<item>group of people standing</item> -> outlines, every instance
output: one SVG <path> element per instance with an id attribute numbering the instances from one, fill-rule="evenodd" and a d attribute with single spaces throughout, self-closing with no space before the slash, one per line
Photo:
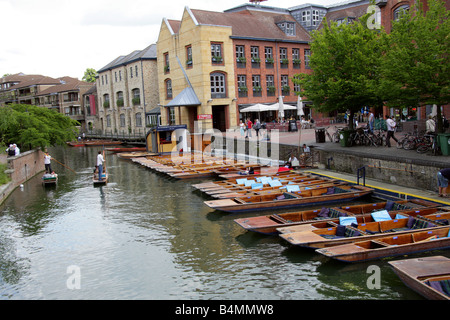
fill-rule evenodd
<path id="1" fill-rule="evenodd" d="M 252 136 L 252 130 L 254 129 L 256 133 L 256 137 L 259 137 L 259 132 L 262 127 L 260 122 L 259 119 L 256 119 L 254 124 L 249 117 L 248 119 L 247 117 L 245 124 L 241 119 L 240 124 L 240 132 L 241 136 L 244 136 L 245 134 L 245 138 L 251 138 Z"/>
<path id="2" fill-rule="evenodd" d="M 9 157 L 18 156 L 20 154 L 20 150 L 18 146 L 15 144 L 10 144 L 8 148 L 6 150 L 7 154 Z"/>

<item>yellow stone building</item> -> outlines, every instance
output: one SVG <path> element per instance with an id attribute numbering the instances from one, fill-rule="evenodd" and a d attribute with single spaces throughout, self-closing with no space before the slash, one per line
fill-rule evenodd
<path id="1" fill-rule="evenodd" d="M 234 52 L 232 38 L 232 28 L 228 26 L 204 25 L 200 24 L 190 9 L 186 6 L 181 21 L 163 19 L 157 44 L 160 103 L 161 107 L 161 125 L 175 125 L 186 124 L 189 132 L 202 132 L 207 129 L 214 128 L 223 131 L 237 124 L 237 111 L 234 68 Z M 198 128 L 194 127 L 197 122 Z"/>

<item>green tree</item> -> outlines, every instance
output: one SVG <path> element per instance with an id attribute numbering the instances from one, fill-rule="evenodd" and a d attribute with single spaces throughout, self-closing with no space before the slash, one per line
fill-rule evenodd
<path id="1" fill-rule="evenodd" d="M 95 69 L 91 68 L 87 68 L 82 79 L 82 80 L 87 82 L 94 83 L 96 80 L 97 73 Z"/>
<path id="2" fill-rule="evenodd" d="M 438 132 L 442 132 L 443 126 L 440 106 L 450 103 L 450 90 L 449 86 L 450 72 L 450 12 L 446 10 L 444 1 L 436 0 L 431 0 L 427 2 L 429 7 L 426 12 L 422 6 L 412 8 L 400 16 L 399 21 L 394 21 L 391 33 L 386 37 L 385 50 L 381 65 L 382 79 L 380 89 L 384 92 L 386 104 L 392 106 L 400 106 L 437 105 L 437 116 L 438 120 L 437 127 Z"/>
<path id="3" fill-rule="evenodd" d="M 67 141 L 75 140 L 76 136 L 78 122 L 66 116 L 55 111 L 44 108 L 31 105 L 13 104 L 0 108 L 0 143 L 7 145 L 15 142 L 23 151 L 28 150 L 38 147 L 44 148 L 48 146 L 65 145 Z"/>
<path id="4" fill-rule="evenodd" d="M 379 31 L 368 27 L 369 14 L 352 23 L 338 25 L 334 22 L 324 22 L 324 29 L 312 32 L 310 65 L 313 70 L 311 74 L 300 74 L 295 76 L 293 81 L 301 86 L 300 95 L 313 102 L 313 107 L 320 112 L 329 112 L 336 111 L 341 112 L 350 111 L 350 119 L 353 119 L 353 115 L 364 106 L 379 106 L 383 104 L 377 89 L 379 80 L 378 67 L 381 54 L 380 35 Z M 353 122 L 349 121 L 349 128 L 353 129 Z"/>

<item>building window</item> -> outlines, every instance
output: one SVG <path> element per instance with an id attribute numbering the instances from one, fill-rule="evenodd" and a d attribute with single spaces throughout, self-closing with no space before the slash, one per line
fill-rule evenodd
<path id="1" fill-rule="evenodd" d="M 394 10 L 393 15 L 393 20 L 398 21 L 400 19 L 401 15 L 409 11 L 409 5 L 401 5 Z"/>
<path id="2" fill-rule="evenodd" d="M 133 105 L 139 105 L 140 103 L 140 89 L 136 88 L 132 90 L 132 101 Z"/>
<path id="3" fill-rule="evenodd" d="M 245 57 L 245 46 L 241 45 L 237 45 L 236 48 L 236 59 L 237 63 L 240 63 L 245 65 L 246 60 Z"/>
<path id="4" fill-rule="evenodd" d="M 133 69 L 134 68 L 130 67 L 130 77 L 133 78 Z"/>
<path id="5" fill-rule="evenodd" d="M 167 79 L 165 82 L 166 93 L 166 97 L 167 99 L 171 99 L 173 98 L 172 87 L 172 83 L 171 79 Z"/>
<path id="6" fill-rule="evenodd" d="M 117 82 L 118 81 L 117 72 L 115 72 L 115 82 Z"/>
<path id="7" fill-rule="evenodd" d="M 312 25 L 314 26 L 319 25 L 319 10 L 312 10 Z"/>
<path id="8" fill-rule="evenodd" d="M 138 77 L 138 67 L 136 64 L 135 69 L 135 76 Z"/>
<path id="9" fill-rule="evenodd" d="M 265 56 L 266 68 L 268 65 L 273 67 L 274 60 L 273 57 L 273 48 L 271 47 L 265 47 Z"/>
<path id="10" fill-rule="evenodd" d="M 252 63 L 256 63 L 259 64 L 260 62 L 259 47 L 255 46 L 252 46 L 251 49 L 251 55 Z"/>
<path id="11" fill-rule="evenodd" d="M 300 49 L 296 48 L 293 48 L 292 51 L 292 57 L 294 68 L 300 68 L 300 62 L 301 64 L 300 55 Z"/>
<path id="12" fill-rule="evenodd" d="M 108 82 L 108 77 L 109 76 L 105 75 L 105 83 L 107 86 Z"/>
<path id="13" fill-rule="evenodd" d="M 123 92 L 121 91 L 120 91 L 116 93 L 116 102 L 117 106 L 122 107 L 124 106 Z"/>
<path id="14" fill-rule="evenodd" d="M 135 118 L 136 123 L 136 127 L 142 127 L 142 117 L 141 113 L 136 113 Z"/>
<path id="15" fill-rule="evenodd" d="M 168 53 L 164 53 L 164 71 L 165 73 L 169 73 L 170 72 L 169 55 Z"/>
<path id="16" fill-rule="evenodd" d="M 270 96 L 275 96 L 276 86 L 275 88 L 274 77 L 273 75 L 266 75 L 266 81 L 267 95 Z"/>
<path id="17" fill-rule="evenodd" d="M 168 107 L 169 119 L 169 124 L 172 125 L 176 124 L 175 108 L 174 107 L 170 107 L 169 109 Z"/>
<path id="18" fill-rule="evenodd" d="M 226 78 L 224 74 L 222 73 L 212 73 L 210 76 L 211 93 L 211 97 L 212 99 L 217 98 L 225 98 L 226 96 Z"/>
<path id="19" fill-rule="evenodd" d="M 109 94 L 104 94 L 103 97 L 103 107 L 105 108 L 109 108 L 110 106 L 110 101 Z"/>
<path id="20" fill-rule="evenodd" d="M 101 78 L 101 82 L 103 86 L 104 84 L 104 77 L 102 74 Z"/>
<path id="21" fill-rule="evenodd" d="M 119 70 L 119 81 L 122 81 L 122 77 L 121 70 Z"/>
<path id="22" fill-rule="evenodd" d="M 186 64 L 188 68 L 191 68 L 193 65 L 192 48 L 192 46 L 190 45 L 186 47 Z"/>
<path id="23" fill-rule="evenodd" d="M 306 69 L 310 69 L 310 64 L 309 66 L 311 52 L 310 49 L 306 49 L 304 50 L 305 62 L 305 67 Z"/>
<path id="24" fill-rule="evenodd" d="M 125 114 L 120 114 L 119 118 L 120 120 L 120 127 L 124 127 L 126 126 L 125 119 Z"/>
<path id="25" fill-rule="evenodd" d="M 111 127 L 111 117 L 112 116 L 108 115 L 106 117 L 106 125 L 107 127 Z"/>
<path id="26" fill-rule="evenodd" d="M 289 61 L 287 51 L 288 51 L 287 48 L 280 48 L 280 58 L 281 68 L 288 68 Z"/>
<path id="27" fill-rule="evenodd" d="M 261 95 L 261 89 L 262 91 L 261 84 L 261 79 L 260 75 L 254 75 L 252 76 L 252 80 L 253 96 L 256 97 L 260 97 Z"/>
<path id="28" fill-rule="evenodd" d="M 281 82 L 282 90 L 282 94 L 287 96 L 288 94 L 289 96 L 290 90 L 289 83 L 289 79 L 288 75 L 281 75 Z"/>
<path id="29" fill-rule="evenodd" d="M 303 11 L 302 14 L 302 22 L 309 22 L 310 20 L 310 11 Z"/>
<path id="30" fill-rule="evenodd" d="M 295 24 L 291 22 L 286 22 L 286 27 L 285 31 L 286 35 L 291 36 L 295 36 Z"/>
<path id="31" fill-rule="evenodd" d="M 212 62 L 215 63 L 223 63 L 222 46 L 222 44 L 218 43 L 211 43 L 211 52 Z"/>
<path id="32" fill-rule="evenodd" d="M 238 85 L 238 89 L 239 97 L 247 97 L 247 92 L 248 92 L 246 75 L 238 75 L 237 78 Z"/>

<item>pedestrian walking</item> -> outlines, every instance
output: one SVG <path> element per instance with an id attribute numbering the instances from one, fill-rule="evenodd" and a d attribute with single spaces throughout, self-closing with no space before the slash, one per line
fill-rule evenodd
<path id="1" fill-rule="evenodd" d="M 242 121 L 241 119 L 240 122 L 240 126 L 239 124 L 240 129 L 240 133 L 241 137 L 244 137 L 245 131 L 245 125 Z"/>
<path id="2" fill-rule="evenodd" d="M 258 139 L 259 135 L 259 131 L 261 128 L 261 122 L 260 124 L 259 119 L 256 119 L 255 121 L 254 128 L 256 132 L 256 136 Z"/>
<path id="3" fill-rule="evenodd" d="M 450 179 L 450 168 L 445 168 L 439 171 L 438 170 L 437 176 L 439 192 L 439 197 L 448 197 L 447 190 L 446 190 L 448 187 L 448 182 Z"/>
<path id="4" fill-rule="evenodd" d="M 374 128 L 374 120 L 375 118 L 373 113 L 371 112 L 369 112 L 368 123 L 369 121 L 369 129 L 373 134 Z"/>
<path id="5" fill-rule="evenodd" d="M 247 133 L 245 138 L 249 138 L 249 137 L 251 138 L 252 136 L 251 131 L 253 124 L 250 119 L 251 118 L 248 118 L 246 124 Z"/>
<path id="6" fill-rule="evenodd" d="M 386 115 L 387 134 L 386 139 L 386 145 L 389 147 L 391 147 L 390 140 L 391 138 L 398 142 L 397 138 L 395 136 L 396 123 L 390 116 Z"/>

